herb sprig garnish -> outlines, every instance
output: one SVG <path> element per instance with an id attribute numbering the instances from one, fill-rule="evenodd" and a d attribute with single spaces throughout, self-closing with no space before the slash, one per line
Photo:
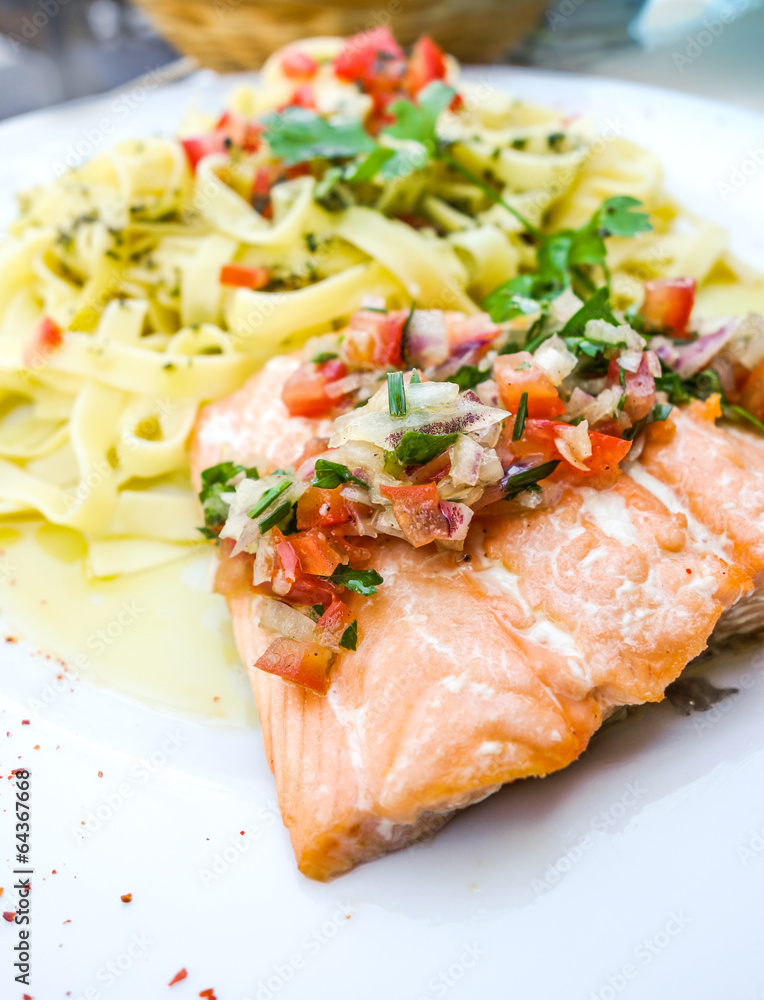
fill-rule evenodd
<path id="1" fill-rule="evenodd" d="M 205 538 L 216 539 L 220 529 L 228 518 L 229 502 L 224 498 L 223 493 L 233 492 L 233 487 L 228 485 L 232 479 L 243 473 L 248 478 L 257 480 L 259 476 L 257 468 L 247 468 L 236 463 L 228 461 L 204 470 L 201 475 L 201 488 L 199 495 L 205 521 L 205 526 L 197 529 Z"/>
<path id="2" fill-rule="evenodd" d="M 606 200 L 587 223 L 578 229 L 563 230 L 550 234 L 540 234 L 537 252 L 537 269 L 535 273 L 518 275 L 494 289 L 482 304 L 495 322 L 505 322 L 517 316 L 535 312 L 570 287 L 584 300 L 598 293 L 590 271 L 591 267 L 602 267 L 607 285 L 610 279 L 607 266 L 605 238 L 612 236 L 631 237 L 653 229 L 645 212 L 635 211 L 642 205 L 637 199 L 627 196 L 618 196 Z M 602 309 L 606 306 L 609 293 L 606 288 L 595 303 Z M 603 318 L 615 324 L 611 311 L 608 315 L 591 315 L 586 318 Z"/>

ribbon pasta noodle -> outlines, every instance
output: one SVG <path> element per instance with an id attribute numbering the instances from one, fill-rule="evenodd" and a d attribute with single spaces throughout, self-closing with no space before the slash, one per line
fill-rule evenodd
<path id="1" fill-rule="evenodd" d="M 180 140 L 152 138 L 121 143 L 48 185 L 21 193 L 19 214 L 0 252 L 0 515 L 35 514 L 82 532 L 89 544 L 89 570 L 99 578 L 134 572 L 183 555 L 197 540 L 198 509 L 188 480 L 187 443 L 200 405 L 234 391 L 266 358 L 341 325 L 368 295 L 381 296 L 393 307 L 416 305 L 476 312 L 488 291 L 535 261 L 517 218 L 446 164 L 433 162 L 409 177 L 367 183 L 363 202 L 329 209 L 318 201 L 314 176 L 279 177 L 270 191 L 270 217 L 258 211 L 248 196 L 258 172 L 275 163 L 265 142 L 249 154 L 240 150 L 204 156 L 193 173 Z M 622 308 L 640 299 L 640 283 L 649 277 L 689 274 L 712 292 L 716 283 L 762 294 L 727 251 L 724 231 L 685 212 L 663 193 L 660 163 L 653 155 L 620 138 L 597 138 L 593 123 L 529 105 L 494 91 L 484 95 L 464 84 L 462 110 L 444 112 L 439 123 L 457 162 L 479 177 L 490 177 L 507 203 L 539 226 L 553 229 L 581 225 L 608 196 L 629 193 L 646 203 L 655 230 L 630 240 L 612 239 L 609 255 L 616 304 Z M 344 43 L 338 39 L 314 39 L 297 46 L 321 62 L 312 90 L 318 111 L 363 120 L 371 109 L 371 98 L 333 74 L 331 61 Z M 292 45 L 269 59 L 256 86 L 239 87 L 230 99 L 231 110 L 252 118 L 289 102 L 295 85 L 282 70 L 282 56 Z M 271 281 L 259 290 L 221 285 L 221 268 L 232 263 L 267 268 Z M 44 344 L 35 333 L 44 317 L 64 332 L 61 344 Z M 184 127 L 194 134 L 213 128 L 213 121 L 197 116 Z M 449 82 L 456 83 L 459 67 L 449 60 Z"/>

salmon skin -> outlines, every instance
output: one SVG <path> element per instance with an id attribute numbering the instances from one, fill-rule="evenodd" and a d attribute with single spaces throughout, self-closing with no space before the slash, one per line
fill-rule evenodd
<path id="1" fill-rule="evenodd" d="M 721 615 L 747 593 L 764 565 L 764 541 L 760 564 L 711 539 L 716 523 L 701 530 L 679 502 L 656 496 L 662 486 L 680 491 L 650 452 L 636 477 L 624 475 L 607 491 L 569 485 L 556 508 L 474 520 L 465 553 L 438 551 L 433 544 L 417 549 L 389 536 L 363 540 L 385 582 L 374 597 L 346 595 L 360 635 L 357 651 L 340 653 L 333 668 L 330 692 L 324 697 L 252 666 L 275 636 L 258 625 L 260 596 L 242 586 L 228 596 L 239 653 L 249 672 L 261 720 L 264 745 L 300 871 L 315 879 L 328 880 L 361 863 L 435 832 L 453 813 L 518 778 L 546 775 L 576 760 L 606 715 L 622 704 L 661 700 L 666 687 L 704 647 Z M 198 484 L 202 469 L 228 459 L 247 464 L 259 456 L 279 467 L 294 463 L 311 438 L 329 436 L 330 422 L 290 416 L 281 399 L 281 387 L 300 362 L 295 356 L 275 357 L 236 394 L 202 410 L 192 441 L 192 474 Z M 689 440 L 685 462 L 696 445 Z M 678 429 L 674 449 L 684 439 Z"/>

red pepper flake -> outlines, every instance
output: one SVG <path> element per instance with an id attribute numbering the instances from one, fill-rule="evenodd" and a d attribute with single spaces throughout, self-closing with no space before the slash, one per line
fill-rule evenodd
<path id="1" fill-rule="evenodd" d="M 30 725 L 30 720 L 28 719 L 24 719 L 26 720 L 22 720 L 21 724 L 24 725 Z"/>
<path id="2" fill-rule="evenodd" d="M 22 1000 L 34 1000 L 34 998 L 30 995 L 26 993 L 25 992 L 22 996 Z"/>
<path id="3" fill-rule="evenodd" d="M 67 924 L 72 922 L 71 919 L 68 919 L 64 921 L 63 924 Z"/>
<path id="4" fill-rule="evenodd" d="M 15 917 L 15 911 L 5 911 L 2 915 L 4 920 L 8 922 L 13 922 Z"/>
<path id="5" fill-rule="evenodd" d="M 212 988 L 211 988 L 200 991 L 199 996 L 205 998 L 208 1000 L 217 1000 L 217 999 Z"/>
<path id="6" fill-rule="evenodd" d="M 213 701 L 216 702 L 220 700 L 220 696 L 213 696 Z"/>
<path id="7" fill-rule="evenodd" d="M 184 967 L 172 978 L 168 985 L 171 986 L 181 981 L 187 977 L 187 971 Z"/>
<path id="8" fill-rule="evenodd" d="M 4 888 L 2 887 L 0 887 L 0 897 L 2 897 L 4 890 Z"/>
<path id="9" fill-rule="evenodd" d="M 102 771 L 98 771 L 97 775 L 100 779 L 101 778 L 103 777 L 103 773 Z"/>
<path id="10" fill-rule="evenodd" d="M 33 747 L 33 749 L 38 750 L 40 749 L 40 745 L 38 744 Z"/>
<path id="11" fill-rule="evenodd" d="M 130 903 L 132 900 L 132 893 L 128 893 L 120 896 L 121 900 L 124 903 Z"/>
<path id="12" fill-rule="evenodd" d="M 51 872 L 51 874 L 57 874 L 57 870 L 53 869 Z"/>
<path id="13" fill-rule="evenodd" d="M 687 574 L 692 574 L 692 570 L 691 568 L 687 568 L 686 570 Z"/>
<path id="14" fill-rule="evenodd" d="M 243 829 L 241 832 L 240 830 L 240 835 L 244 836 L 245 835 L 245 831 Z"/>
<path id="15" fill-rule="evenodd" d="M 14 636 L 6 636 L 5 638 L 5 642 L 7 643 L 14 644 L 19 642 L 18 638 Z"/>

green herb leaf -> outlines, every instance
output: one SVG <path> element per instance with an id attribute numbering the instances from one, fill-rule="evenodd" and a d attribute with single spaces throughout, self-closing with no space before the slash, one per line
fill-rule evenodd
<path id="1" fill-rule="evenodd" d="M 512 440 L 517 441 L 521 440 L 523 434 L 525 421 L 527 414 L 528 392 L 524 391 L 520 398 L 515 423 L 513 429 Z"/>
<path id="2" fill-rule="evenodd" d="M 196 530 L 202 534 L 204 538 L 211 540 L 218 539 L 218 532 L 212 529 L 205 526 L 206 527 L 197 527 Z"/>
<path id="3" fill-rule="evenodd" d="M 592 224 L 597 226 L 603 236 L 633 237 L 641 233 L 648 232 L 653 228 L 646 213 L 632 210 L 641 207 L 642 203 L 637 199 L 630 196 L 615 196 L 605 201 L 600 207 L 593 220 Z"/>
<path id="4" fill-rule="evenodd" d="M 567 322 L 559 333 L 561 337 L 578 335 L 583 333 L 587 324 L 591 320 L 601 319 L 616 327 L 618 322 L 613 313 L 609 303 L 609 290 L 606 285 L 595 292 Z"/>
<path id="5" fill-rule="evenodd" d="M 410 384 L 421 384 L 421 378 L 417 369 L 412 369 L 412 373 L 411 377 Z"/>
<path id="6" fill-rule="evenodd" d="M 357 593 L 368 596 L 375 594 L 378 586 L 383 583 L 383 579 L 379 573 L 374 570 L 355 570 L 346 566 L 339 566 L 328 579 L 335 584 L 343 586 Z"/>
<path id="7" fill-rule="evenodd" d="M 462 391 L 473 389 L 479 384 L 489 379 L 492 376 L 490 370 L 483 371 L 476 366 L 464 365 L 453 375 L 448 378 L 448 381 L 456 383 Z"/>
<path id="8" fill-rule="evenodd" d="M 505 322 L 520 315 L 536 313 L 541 307 L 535 296 L 535 278 L 531 275 L 520 275 L 507 281 L 493 290 L 486 298 L 483 303 L 483 307 L 489 314 L 494 322 L 498 323 Z"/>
<path id="9" fill-rule="evenodd" d="M 282 482 L 266 490 L 254 506 L 249 510 L 248 515 L 251 518 L 256 518 L 261 514 L 287 489 L 293 484 L 288 480 L 283 480 Z"/>
<path id="10" fill-rule="evenodd" d="M 531 468 L 519 473 L 512 475 L 510 470 L 510 477 L 507 482 L 505 492 L 505 497 L 510 500 L 519 493 L 526 489 L 531 485 L 551 475 L 559 464 L 559 460 L 554 460 Z"/>
<path id="11" fill-rule="evenodd" d="M 404 467 L 411 465 L 424 465 L 442 453 L 457 440 L 458 433 L 444 434 L 430 434 L 413 431 L 406 431 L 394 451 L 395 459 Z"/>
<path id="12" fill-rule="evenodd" d="M 237 475 L 244 470 L 244 467 L 234 462 L 228 461 L 206 469 L 201 474 L 202 488 L 215 484 L 226 484 Z"/>
<path id="13" fill-rule="evenodd" d="M 404 416 L 407 411 L 404 381 L 402 372 L 392 372 L 387 375 L 389 412 L 391 416 Z"/>
<path id="14" fill-rule="evenodd" d="M 395 120 L 394 124 L 385 129 L 383 133 L 396 139 L 417 142 L 424 148 L 429 155 L 434 155 L 437 149 L 438 137 L 436 129 L 438 117 L 451 102 L 456 92 L 453 88 L 446 85 L 439 81 L 433 81 L 419 93 L 416 104 L 406 100 L 395 101 L 389 109 Z"/>
<path id="15" fill-rule="evenodd" d="M 674 408 L 672 404 L 657 404 L 653 407 L 652 414 L 652 421 L 657 422 L 666 420 L 673 409 Z"/>
<path id="16" fill-rule="evenodd" d="M 357 649 L 357 620 L 353 620 L 349 626 L 344 631 L 339 641 L 339 645 L 344 648 L 354 651 Z"/>
<path id="17" fill-rule="evenodd" d="M 358 120 L 333 118 L 329 120 L 323 118 L 315 112 L 301 107 L 288 107 L 282 111 L 267 115 L 264 120 L 266 130 L 265 135 L 273 153 L 288 166 L 317 158 L 329 159 L 351 157 L 374 152 L 378 146 Z"/>
<path id="18" fill-rule="evenodd" d="M 343 175 L 345 180 L 351 183 L 360 183 L 372 181 L 380 171 L 385 163 L 395 155 L 395 151 L 389 147 L 379 146 L 362 159 L 357 161 L 346 168 Z"/>
<path id="19" fill-rule="evenodd" d="M 319 458 L 316 462 L 314 477 L 311 485 L 323 489 L 334 489 L 344 483 L 353 483 L 367 489 L 369 484 L 351 474 L 345 465 Z"/>
<path id="20" fill-rule="evenodd" d="M 325 608 L 323 604 L 317 604 L 312 606 L 312 610 L 315 615 L 319 618 L 323 616 L 325 612 Z"/>
<path id="21" fill-rule="evenodd" d="M 325 352 L 321 352 L 312 359 L 314 364 L 323 364 L 331 360 L 336 359 L 339 355 L 335 352 L 327 351 Z"/>
<path id="22" fill-rule="evenodd" d="M 277 525 L 286 518 L 293 512 L 295 505 L 290 501 L 286 501 L 281 504 L 259 524 L 259 529 L 261 534 L 265 534 L 269 530 Z M 290 532 L 284 531 L 285 534 Z"/>

